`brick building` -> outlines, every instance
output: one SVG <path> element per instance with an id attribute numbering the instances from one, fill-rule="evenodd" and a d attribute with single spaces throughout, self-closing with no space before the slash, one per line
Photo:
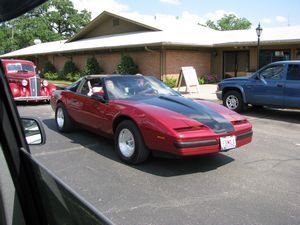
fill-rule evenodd
<path id="1" fill-rule="evenodd" d="M 25 58 L 34 61 L 40 69 L 48 60 L 55 66 L 57 70 L 61 70 L 65 62 L 70 59 L 82 70 L 86 63 L 86 59 L 91 56 L 95 56 L 106 74 L 113 73 L 123 54 L 131 56 L 140 69 L 140 73 L 147 75 L 153 75 L 159 78 L 166 76 L 178 76 L 182 66 L 193 66 L 196 70 L 198 76 L 213 74 L 222 79 L 226 77 L 243 76 L 255 71 L 259 62 L 259 67 L 273 61 L 288 59 L 300 59 L 300 27 L 287 27 L 264 29 L 261 38 L 259 53 L 257 47 L 257 38 L 255 29 L 235 31 L 216 31 L 198 24 L 188 24 L 178 19 L 164 21 L 154 18 L 143 20 L 104 11 L 77 34 L 68 40 L 43 43 L 24 48 L 1 56 L 3 58 Z"/>

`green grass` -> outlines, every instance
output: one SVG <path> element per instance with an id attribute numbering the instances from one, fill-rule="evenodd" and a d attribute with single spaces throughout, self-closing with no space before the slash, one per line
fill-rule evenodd
<path id="1" fill-rule="evenodd" d="M 68 85 L 74 83 L 70 81 L 60 80 L 49 80 L 49 82 L 55 84 L 56 85 L 60 84 L 61 85 Z"/>

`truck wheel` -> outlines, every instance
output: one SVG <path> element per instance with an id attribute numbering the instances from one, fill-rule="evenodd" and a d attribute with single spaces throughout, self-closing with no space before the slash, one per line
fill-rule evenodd
<path id="1" fill-rule="evenodd" d="M 241 112 L 244 108 L 244 103 L 241 94 L 237 91 L 231 90 L 233 91 L 229 91 L 224 95 L 223 100 L 223 105 L 232 110 L 236 112 Z"/>
<path id="2" fill-rule="evenodd" d="M 115 147 L 122 161 L 129 164 L 136 164 L 140 163 L 144 161 L 148 158 L 149 154 L 149 150 L 145 146 L 143 138 L 137 126 L 133 122 L 129 120 L 125 120 L 118 125 L 116 129 L 115 136 Z"/>
<path id="3" fill-rule="evenodd" d="M 69 132 L 73 130 L 73 125 L 71 120 L 69 116 L 67 111 L 62 103 L 58 103 L 56 108 L 55 115 L 55 120 L 58 130 L 62 132 Z"/>

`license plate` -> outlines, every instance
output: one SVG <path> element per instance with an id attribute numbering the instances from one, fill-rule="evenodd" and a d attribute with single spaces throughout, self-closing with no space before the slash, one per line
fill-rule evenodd
<path id="1" fill-rule="evenodd" d="M 220 140 L 221 147 L 221 151 L 226 151 L 231 149 L 236 148 L 236 136 L 227 136 L 225 137 L 221 137 Z"/>

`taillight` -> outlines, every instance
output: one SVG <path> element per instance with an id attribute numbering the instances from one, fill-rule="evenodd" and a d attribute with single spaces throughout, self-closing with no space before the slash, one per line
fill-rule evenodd
<path id="1" fill-rule="evenodd" d="M 230 122 L 234 125 L 239 125 L 244 124 L 248 122 L 246 119 L 242 119 L 244 120 L 238 120 Z"/>

